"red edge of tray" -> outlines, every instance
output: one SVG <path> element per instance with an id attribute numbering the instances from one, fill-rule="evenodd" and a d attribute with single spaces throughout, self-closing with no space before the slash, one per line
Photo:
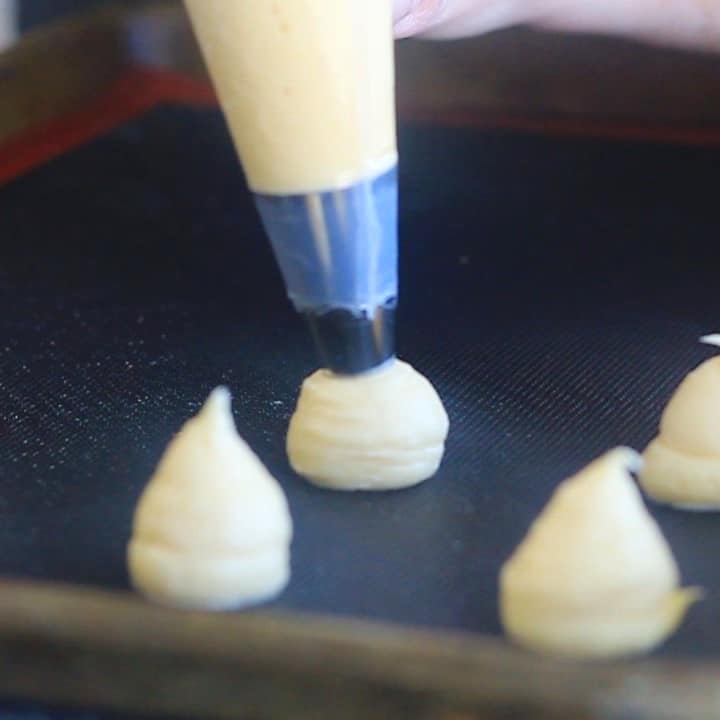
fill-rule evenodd
<path id="1" fill-rule="evenodd" d="M 147 111 L 164 103 L 173 102 L 196 107 L 212 107 L 217 105 L 216 95 L 208 83 L 175 72 L 138 67 L 125 70 L 103 93 L 76 110 L 14 137 L 0 145 L 0 183 L 11 180 Z M 475 109 L 431 109 L 401 105 L 398 112 L 404 121 L 453 127 L 499 128 L 566 136 L 593 136 L 625 140 L 671 142 L 695 145 L 720 145 L 720 128 L 649 127 L 645 125 L 619 125 L 611 122 L 551 118 L 531 120 L 511 117 L 501 117 Z"/>

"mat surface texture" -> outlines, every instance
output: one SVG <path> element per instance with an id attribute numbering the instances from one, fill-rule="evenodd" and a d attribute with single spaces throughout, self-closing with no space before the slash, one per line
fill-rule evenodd
<path id="1" fill-rule="evenodd" d="M 642 448 L 655 432 L 661 409 L 684 374 L 714 352 L 696 342 L 701 335 L 720 330 L 717 176 L 720 150 L 582 139 L 562 140 L 516 133 L 405 127 L 401 131 L 401 271 L 400 354 L 435 382 L 452 418 L 446 459 L 438 476 L 413 490 L 387 494 L 335 494 L 314 489 L 292 473 L 285 458 L 284 437 L 301 380 L 316 367 L 311 345 L 289 304 L 218 111 L 164 106 L 0 188 L 0 295 L 4 308 L 0 323 L 0 574 L 126 588 L 124 553 L 134 504 L 169 439 L 218 383 L 232 388 L 237 427 L 283 484 L 296 522 L 292 583 L 276 606 L 443 628 L 499 634 L 496 599 L 498 571 L 558 482 L 616 443 Z M 719 655 L 720 517 L 652 508 L 677 553 L 685 581 L 705 586 L 708 596 L 662 653 L 700 656 Z"/>

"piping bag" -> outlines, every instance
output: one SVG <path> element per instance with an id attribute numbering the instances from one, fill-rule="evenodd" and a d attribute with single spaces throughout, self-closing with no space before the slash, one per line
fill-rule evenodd
<path id="1" fill-rule="evenodd" d="M 390 0 L 184 0 L 256 204 L 295 309 L 305 317 L 323 366 L 338 374 L 359 374 L 375 368 L 394 356 L 394 327 L 397 292 L 397 159 L 394 90 L 394 48 Z"/>

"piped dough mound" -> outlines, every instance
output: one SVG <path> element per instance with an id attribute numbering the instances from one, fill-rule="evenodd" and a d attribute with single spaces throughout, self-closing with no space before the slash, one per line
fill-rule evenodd
<path id="1" fill-rule="evenodd" d="M 689 607 L 699 596 L 695 589 L 679 589 L 679 573 L 670 549 L 659 528 L 644 506 L 641 496 L 629 473 L 639 465 L 640 457 L 631 449 L 619 448 L 606 454 L 560 485 L 517 549 L 502 569 L 500 580 L 500 605 L 502 622 L 508 634 L 518 643 L 540 652 L 576 658 L 604 658 L 642 653 L 655 647 L 677 628 Z"/>
<path id="2" fill-rule="evenodd" d="M 286 499 L 280 486 L 237 433 L 231 413 L 231 396 L 226 388 L 217 388 L 210 396 L 200 413 L 186 423 L 168 446 L 135 511 L 132 537 L 128 547 L 129 572 L 134 586 L 152 600 L 175 606 L 221 610 L 254 604 L 272 598 L 284 588 L 289 578 L 289 549 L 292 533 L 292 523 Z"/>
<path id="3" fill-rule="evenodd" d="M 443 404 L 429 381 L 405 362 L 395 360 L 378 369 L 360 376 L 338 376 L 326 370 L 317 371 L 304 381 L 295 413 L 291 419 L 287 441 L 288 456 L 295 471 L 315 484 L 339 490 L 390 490 L 414 485 L 435 474 L 442 459 L 449 423 Z"/>
<path id="4" fill-rule="evenodd" d="M 703 363 L 684 379 L 667 405 L 661 418 L 659 435 L 650 444 L 644 454 L 644 463 L 639 478 L 643 490 L 655 500 L 687 509 L 700 510 L 720 510 L 720 357 L 715 357 Z M 720 335 L 711 335 L 701 339 L 707 344 L 720 346 Z"/>

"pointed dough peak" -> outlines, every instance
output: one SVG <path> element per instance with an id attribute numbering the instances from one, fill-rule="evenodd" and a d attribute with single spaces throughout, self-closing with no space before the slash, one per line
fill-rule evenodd
<path id="1" fill-rule="evenodd" d="M 720 348 L 720 334 L 709 334 L 700 338 L 700 342 L 704 344 L 709 345 Z"/>

